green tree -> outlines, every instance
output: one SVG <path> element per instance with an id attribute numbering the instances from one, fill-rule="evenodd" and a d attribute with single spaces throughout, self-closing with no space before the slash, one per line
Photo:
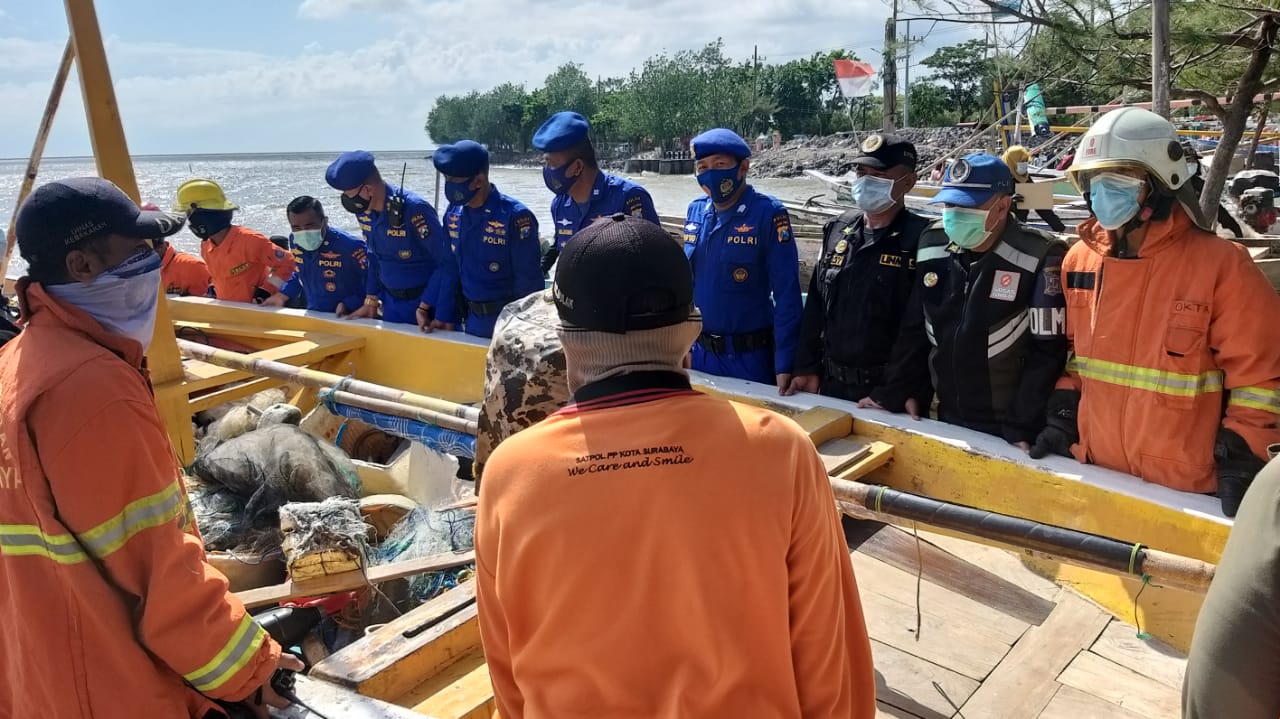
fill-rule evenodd
<path id="1" fill-rule="evenodd" d="M 576 112 L 588 118 L 594 114 L 597 104 L 595 83 L 586 75 L 581 66 L 575 63 L 564 63 L 544 80 L 545 98 L 549 109 L 552 113 L 566 110 Z"/>
<path id="2" fill-rule="evenodd" d="M 913 83 L 910 89 L 909 111 L 912 124 L 916 126 L 928 127 L 954 124 L 958 119 L 947 88 L 932 82 Z"/>
<path id="3" fill-rule="evenodd" d="M 960 121 L 968 120 L 983 103 L 985 80 L 991 75 L 991 65 L 985 56 L 988 46 L 986 40 L 974 39 L 957 45 L 940 48 L 921 62 L 933 71 L 933 77 L 945 84 L 950 102 L 957 111 Z"/>

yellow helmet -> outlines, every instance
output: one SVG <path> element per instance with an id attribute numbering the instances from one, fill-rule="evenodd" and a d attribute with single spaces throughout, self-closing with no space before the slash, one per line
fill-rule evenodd
<path id="1" fill-rule="evenodd" d="M 1030 160 L 1030 153 L 1026 148 L 1020 145 L 1015 145 L 1008 148 L 1003 155 L 1003 160 L 1017 180 L 1025 182 L 1028 177 L 1027 167 Z"/>
<path id="2" fill-rule="evenodd" d="M 175 211 L 182 212 L 189 214 L 195 209 L 216 210 L 234 210 L 238 207 L 229 201 L 221 187 L 212 180 L 196 178 L 185 182 L 177 189 L 177 200 Z"/>

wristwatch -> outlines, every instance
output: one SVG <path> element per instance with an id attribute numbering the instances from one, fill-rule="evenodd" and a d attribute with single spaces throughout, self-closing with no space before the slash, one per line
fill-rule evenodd
<path id="1" fill-rule="evenodd" d="M 364 305 L 376 307 L 380 304 L 380 300 L 375 296 L 367 296 L 364 300 Z"/>

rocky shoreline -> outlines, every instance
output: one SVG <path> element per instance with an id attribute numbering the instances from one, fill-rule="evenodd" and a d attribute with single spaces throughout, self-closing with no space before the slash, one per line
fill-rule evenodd
<path id="1" fill-rule="evenodd" d="M 869 131 L 790 140 L 776 148 L 770 147 L 758 152 L 752 157 L 752 176 L 784 178 L 801 176 L 805 169 L 816 170 L 832 176 L 842 176 L 853 168 L 852 160 L 860 154 L 860 146 Z M 975 132 L 974 128 L 942 127 L 938 128 L 908 128 L 896 132 L 916 145 L 919 156 L 919 172 L 926 176 L 931 165 L 953 148 L 969 140 Z M 530 167 L 542 165 L 542 154 L 535 151 L 526 152 L 494 151 L 492 160 L 495 165 Z M 600 165 L 608 171 L 621 171 L 628 156 L 600 157 Z M 985 150 L 995 151 L 999 143 L 994 135 L 988 135 L 984 142 L 973 147 L 971 151 Z M 1041 138 L 1029 137 L 1023 143 L 1030 148 L 1040 144 Z M 655 151 L 648 151 L 635 157 L 656 157 Z"/>

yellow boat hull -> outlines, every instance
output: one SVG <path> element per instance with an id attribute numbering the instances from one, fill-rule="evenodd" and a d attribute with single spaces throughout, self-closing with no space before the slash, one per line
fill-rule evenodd
<path id="1" fill-rule="evenodd" d="M 851 403 L 813 395 L 782 398 L 770 386 L 694 373 L 694 382 L 700 389 L 795 416 L 822 408 L 821 416 L 845 419 L 827 422 L 832 435 L 851 434 L 893 445 L 893 459 L 864 479 L 947 501 L 1138 543 L 1216 564 L 1230 528 L 1213 498 L 1177 492 L 1124 475 L 1059 457 L 1034 460 L 997 438 L 935 422 L 857 408 Z M 261 348 L 302 338 L 347 338 L 331 345 L 342 350 L 328 371 L 461 403 L 481 401 L 486 342 L 454 332 L 424 335 L 414 327 L 369 321 L 346 321 L 296 310 L 273 310 L 188 297 L 168 302 L 175 328 L 193 327 L 211 336 L 224 336 Z M 1040 572 L 1080 591 L 1117 616 L 1184 651 L 1188 648 L 1202 596 L 1051 561 L 1023 552 L 1023 560 Z M 166 420 L 174 432 L 190 426 L 190 407 L 169 401 Z M 200 374 L 187 367 L 187 378 Z"/>

